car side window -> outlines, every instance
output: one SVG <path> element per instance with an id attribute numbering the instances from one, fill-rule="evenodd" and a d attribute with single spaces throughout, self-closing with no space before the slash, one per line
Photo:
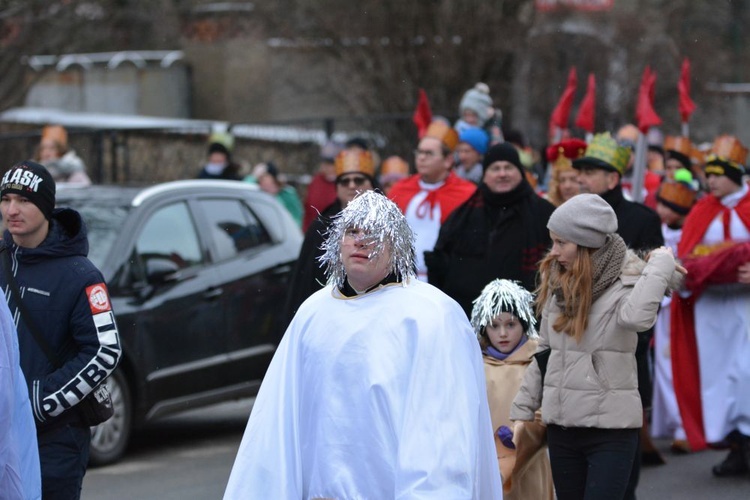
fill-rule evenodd
<path id="1" fill-rule="evenodd" d="M 186 204 L 179 202 L 162 207 L 153 213 L 143 227 L 137 240 L 136 249 L 138 258 L 147 270 L 156 266 L 165 269 L 171 266 L 176 266 L 176 270 L 188 268 L 202 263 L 203 260 L 198 235 Z"/>
<path id="2" fill-rule="evenodd" d="M 202 211 L 208 222 L 209 228 L 217 250 L 216 261 L 233 257 L 242 251 L 256 247 L 272 241 L 268 233 L 247 205 L 239 200 L 219 199 L 201 199 L 199 203 Z"/>

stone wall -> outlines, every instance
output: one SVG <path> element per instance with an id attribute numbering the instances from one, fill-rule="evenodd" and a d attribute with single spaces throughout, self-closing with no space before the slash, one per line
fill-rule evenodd
<path id="1" fill-rule="evenodd" d="M 94 182 L 109 184 L 129 184 L 146 185 L 174 180 L 193 178 L 197 174 L 206 158 L 207 138 L 205 134 L 193 134 L 170 131 L 79 131 L 69 130 L 69 144 L 87 164 L 89 174 Z M 295 143 L 236 138 L 232 157 L 248 171 L 258 162 L 273 160 L 282 172 L 286 173 L 291 181 L 304 185 L 307 181 L 307 176 L 314 173 L 318 165 L 319 146 L 312 142 Z M 0 158 L 4 158 L 4 164 L 0 166 L 0 170 L 4 171 L 17 161 L 34 157 L 36 146 L 39 140 L 39 127 L 0 124 Z"/>

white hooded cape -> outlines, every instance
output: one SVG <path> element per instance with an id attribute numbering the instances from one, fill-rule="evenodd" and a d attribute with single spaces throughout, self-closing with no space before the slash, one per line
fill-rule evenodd
<path id="1" fill-rule="evenodd" d="M 225 493 L 225 499 L 381 499 L 402 498 L 461 499 L 502 499 L 502 491 L 488 407 L 480 348 L 464 312 L 457 303 L 429 284 L 412 279 L 409 285 L 390 284 L 363 295 L 347 299 L 329 285 L 311 296 L 300 308 L 278 348 L 257 397 Z"/>

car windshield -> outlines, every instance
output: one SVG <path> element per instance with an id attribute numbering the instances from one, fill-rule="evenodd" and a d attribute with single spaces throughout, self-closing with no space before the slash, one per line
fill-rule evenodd
<path id="1" fill-rule="evenodd" d="M 89 258 L 97 268 L 101 269 L 108 254 L 109 254 L 114 241 L 118 235 L 128 211 L 128 207 L 114 201 L 98 200 L 69 199 L 71 200 L 58 200 L 58 205 L 72 208 L 80 213 L 87 226 L 89 243 Z"/>

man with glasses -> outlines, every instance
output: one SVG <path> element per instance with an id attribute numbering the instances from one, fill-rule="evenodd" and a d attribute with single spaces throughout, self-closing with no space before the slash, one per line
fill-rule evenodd
<path id="1" fill-rule="evenodd" d="M 433 250 L 441 225 L 453 211 L 474 193 L 476 186 L 471 182 L 459 178 L 453 171 L 454 159 L 453 152 L 458 142 L 458 134 L 446 121 L 436 120 L 428 128 L 414 152 L 417 173 L 395 184 L 388 196 L 395 202 L 405 215 L 406 219 L 416 236 L 416 255 L 417 275 L 420 280 L 427 281 L 427 269 L 423 252 Z"/>
<path id="2" fill-rule="evenodd" d="M 329 206 L 311 223 L 306 232 L 301 251 L 292 276 L 283 321 L 284 327 L 290 322 L 301 303 L 316 291 L 324 287 L 327 280 L 319 259 L 323 253 L 321 248 L 333 218 L 351 202 L 358 193 L 379 188 L 375 176 L 375 162 L 372 152 L 353 145 L 340 152 L 335 158 L 336 188 L 336 200 Z"/>

